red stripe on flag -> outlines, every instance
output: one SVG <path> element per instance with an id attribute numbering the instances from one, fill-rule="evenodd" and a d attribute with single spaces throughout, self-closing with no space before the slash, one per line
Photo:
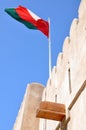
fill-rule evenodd
<path id="1" fill-rule="evenodd" d="M 36 26 L 36 20 L 31 16 L 29 12 L 25 7 L 20 6 L 15 9 L 20 18 L 28 22 L 29 22 L 35 26 Z"/>

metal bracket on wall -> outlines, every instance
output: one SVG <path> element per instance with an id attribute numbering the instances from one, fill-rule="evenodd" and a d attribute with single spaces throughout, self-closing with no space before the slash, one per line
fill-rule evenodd
<path id="1" fill-rule="evenodd" d="M 68 108 L 70 111 L 74 105 L 81 94 L 85 88 L 86 86 L 86 80 L 85 80 L 80 88 L 73 99 Z"/>
<path id="2" fill-rule="evenodd" d="M 68 107 L 68 111 L 70 111 L 76 102 L 79 97 L 83 91 L 84 89 L 85 91 L 86 85 L 86 80 L 85 80 L 80 88 L 76 94 Z M 69 117 L 61 122 L 59 122 L 55 130 L 64 130 L 65 129 L 67 125 L 70 120 L 70 115 Z"/>
<path id="3" fill-rule="evenodd" d="M 59 122 L 59 123 L 55 130 L 60 130 L 58 129 L 63 130 L 65 129 L 67 125 L 70 120 L 70 117 L 68 117 L 65 121 L 65 119 L 61 122 Z"/>

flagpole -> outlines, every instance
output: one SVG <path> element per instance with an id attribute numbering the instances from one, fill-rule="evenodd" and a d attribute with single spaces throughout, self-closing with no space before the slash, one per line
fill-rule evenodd
<path id="1" fill-rule="evenodd" d="M 49 77 L 51 77 L 51 71 L 52 67 L 51 58 L 51 43 L 50 30 L 50 18 L 48 18 L 49 26 L 49 39 L 48 37 L 49 44 Z"/>

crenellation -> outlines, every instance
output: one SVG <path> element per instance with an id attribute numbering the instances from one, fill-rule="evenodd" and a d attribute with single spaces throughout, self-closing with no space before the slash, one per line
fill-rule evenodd
<path id="1" fill-rule="evenodd" d="M 61 52 L 58 54 L 56 66 L 59 67 L 62 65 L 63 57 L 63 53 Z M 58 70 L 58 69 L 57 68 L 57 70 Z"/>
<path id="2" fill-rule="evenodd" d="M 79 19 L 75 18 L 74 18 L 71 25 L 70 30 L 70 39 L 75 40 L 76 38 L 77 33 L 77 29 L 79 21 Z"/>
<path id="3" fill-rule="evenodd" d="M 82 19 L 82 17 L 86 10 L 86 0 L 81 0 L 81 1 L 78 12 L 79 18 L 80 19 Z"/>
<path id="4" fill-rule="evenodd" d="M 63 56 L 63 65 L 64 63 L 66 67 L 67 66 L 69 61 L 71 60 L 69 59 L 70 53 L 70 37 L 66 37 L 63 44 L 63 50 L 62 48 Z"/>

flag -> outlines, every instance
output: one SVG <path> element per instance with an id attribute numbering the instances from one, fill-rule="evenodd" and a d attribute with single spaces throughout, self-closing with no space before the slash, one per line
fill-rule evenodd
<path id="1" fill-rule="evenodd" d="M 18 21 L 22 23 L 27 27 L 30 29 L 40 30 L 40 31 L 48 37 L 49 35 L 49 23 L 46 21 L 42 19 L 38 16 L 28 9 L 22 6 L 18 6 L 17 8 L 8 8 L 4 10 L 12 17 Z"/>

